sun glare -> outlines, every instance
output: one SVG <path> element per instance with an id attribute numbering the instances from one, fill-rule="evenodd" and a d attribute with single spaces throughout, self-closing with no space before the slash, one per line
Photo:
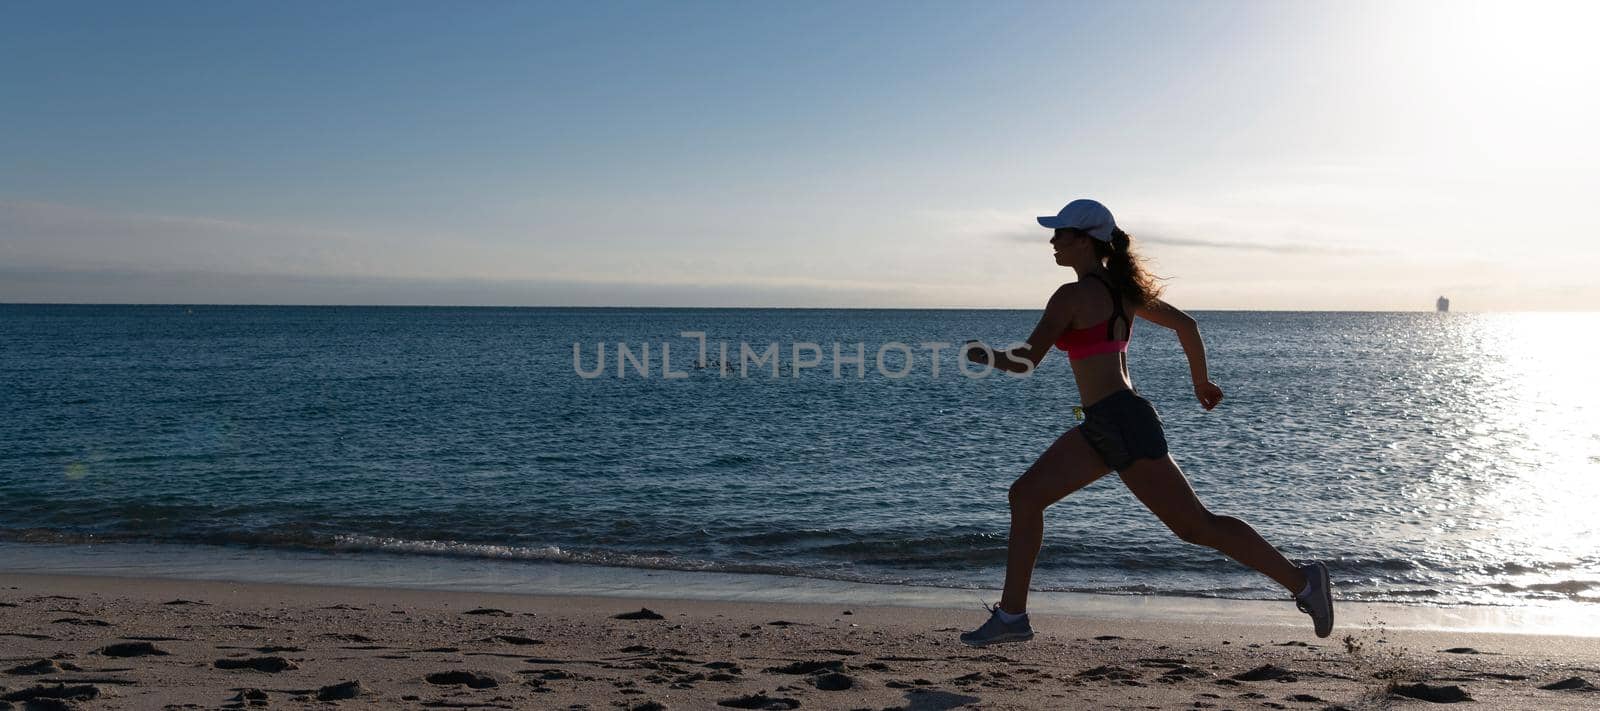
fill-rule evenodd
<path id="1" fill-rule="evenodd" d="M 1485 508 L 1484 520 L 1499 520 L 1499 529 L 1487 544 L 1504 549 L 1502 559 L 1516 560 L 1518 555 L 1543 548 L 1551 559 L 1573 560 L 1592 553 L 1592 542 L 1600 535 L 1592 509 L 1600 496 L 1600 381 L 1592 377 L 1593 355 L 1600 351 L 1600 315 L 1521 314 L 1486 315 L 1477 318 L 1467 347 L 1482 354 L 1482 366 L 1492 374 L 1484 381 L 1496 384 L 1479 395 L 1483 396 L 1482 421 L 1473 427 L 1463 447 L 1473 447 L 1475 441 L 1500 454 L 1488 488 L 1477 503 Z M 1527 580 L 1522 583 L 1537 585 L 1545 581 Z"/>
<path id="2" fill-rule="evenodd" d="M 1591 85 L 1600 67 L 1600 47 L 1592 39 L 1593 28 L 1600 26 L 1600 3 L 1576 2 L 1515 3 L 1467 2 L 1411 5 L 1410 29 L 1397 38 L 1408 46 L 1412 65 L 1419 70 L 1415 87 L 1423 99 L 1464 112 L 1470 126 L 1542 125 L 1550 121 L 1577 120 L 1582 116 L 1594 117 L 1600 100 Z"/>

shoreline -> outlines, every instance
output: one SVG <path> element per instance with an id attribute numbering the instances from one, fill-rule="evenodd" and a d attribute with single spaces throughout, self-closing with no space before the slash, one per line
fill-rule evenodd
<path id="1" fill-rule="evenodd" d="M 439 592 L 780 604 L 883 605 L 981 613 L 981 604 L 998 601 L 999 589 L 969 589 L 855 582 L 778 575 L 611 567 L 572 563 L 160 544 L 94 544 L 0 543 L 0 581 L 9 575 L 83 576 L 141 580 L 207 581 L 245 585 L 284 584 L 328 588 L 385 589 Z M 1590 636 L 1600 638 L 1600 606 L 1577 603 L 1517 606 L 1458 606 L 1341 601 L 1338 608 L 1340 624 L 1370 628 Z M 1288 601 L 1238 599 L 1149 594 L 1138 595 L 1035 591 L 1029 597 L 1030 612 L 1095 619 L 1195 622 L 1238 616 L 1258 625 L 1295 629 L 1309 626 L 1309 620 Z"/>
<path id="2" fill-rule="evenodd" d="M 1209 620 L 1118 619 L 1030 612 L 1037 637 L 1032 642 L 974 649 L 958 644 L 955 635 L 982 622 L 982 611 L 927 607 L 569 595 L 0 573 L 1 697 L 65 687 L 83 696 L 67 708 L 159 708 L 171 704 L 248 707 L 256 694 L 272 707 L 327 708 L 318 693 L 335 698 L 341 683 L 359 682 L 349 702 L 393 708 L 717 708 L 724 702 L 748 704 L 737 708 L 944 709 L 976 705 L 982 708 L 1198 708 L 1194 704 L 1350 710 L 1385 705 L 1397 686 L 1454 687 L 1493 708 L 1585 709 L 1600 699 L 1600 693 L 1539 688 L 1576 676 L 1600 681 L 1600 638 L 1392 628 L 1341 624 L 1330 639 L 1315 639 L 1308 628 L 1259 623 L 1250 613 Z M 645 607 L 661 619 L 616 619 Z"/>

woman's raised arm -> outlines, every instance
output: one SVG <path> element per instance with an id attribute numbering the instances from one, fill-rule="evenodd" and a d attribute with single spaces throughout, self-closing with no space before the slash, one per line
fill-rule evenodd
<path id="1" fill-rule="evenodd" d="M 1153 299 L 1150 303 L 1137 309 L 1136 314 L 1147 321 L 1175 330 L 1188 361 L 1196 396 L 1206 411 L 1212 409 L 1224 398 L 1221 389 L 1209 379 L 1205 347 L 1196 321 L 1183 311 L 1159 299 Z"/>

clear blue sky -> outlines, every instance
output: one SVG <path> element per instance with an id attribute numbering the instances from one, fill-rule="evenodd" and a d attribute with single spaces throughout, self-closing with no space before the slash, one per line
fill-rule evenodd
<path id="1" fill-rule="evenodd" d="M 0 35 L 0 301 L 82 301 L 1036 307 L 1062 279 L 1032 218 L 1081 195 L 1105 201 L 1170 280 L 1170 299 L 1188 308 L 1426 308 L 1443 292 L 1465 309 L 1600 309 L 1596 212 L 1599 51 L 1585 34 L 1600 18 L 1593 4 L 1188 2 L 1036 3 L 145 3 L 11 2 Z"/>

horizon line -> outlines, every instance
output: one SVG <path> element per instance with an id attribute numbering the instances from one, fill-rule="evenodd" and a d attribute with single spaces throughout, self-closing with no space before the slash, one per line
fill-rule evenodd
<path id="1" fill-rule="evenodd" d="M 82 302 L 68 301 L 52 302 L 0 301 L 0 306 L 39 306 L 92 307 L 96 306 L 214 308 L 397 308 L 460 309 L 518 309 L 697 310 L 805 310 L 828 311 L 848 310 L 875 311 L 908 311 L 931 310 L 954 311 L 1041 311 L 1039 307 L 937 306 L 671 306 L 649 305 L 538 305 L 516 304 L 375 304 L 353 303 L 326 304 L 308 303 L 213 303 L 191 302 Z M 1322 309 L 1300 308 L 1191 308 L 1184 311 L 1197 312 L 1357 313 L 1596 313 L 1600 311 L 1583 309 L 1556 310 L 1457 310 L 1442 312 L 1431 309 Z"/>

